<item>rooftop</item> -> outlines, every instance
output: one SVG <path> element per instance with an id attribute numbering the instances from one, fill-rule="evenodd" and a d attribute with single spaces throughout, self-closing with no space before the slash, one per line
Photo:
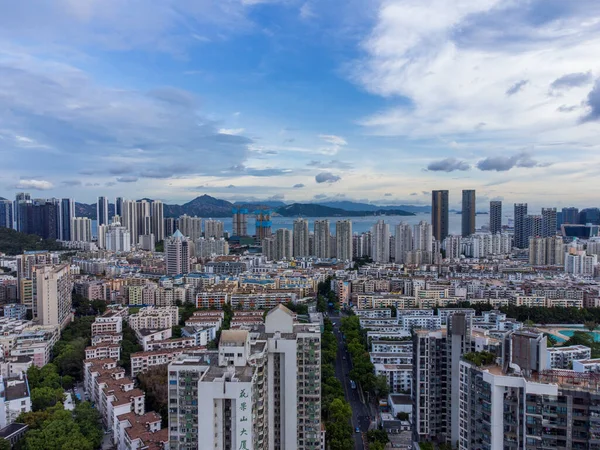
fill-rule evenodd
<path id="1" fill-rule="evenodd" d="M 248 339 L 249 335 L 248 331 L 244 330 L 223 330 L 221 334 L 220 341 L 221 344 L 227 344 L 244 345 Z"/>

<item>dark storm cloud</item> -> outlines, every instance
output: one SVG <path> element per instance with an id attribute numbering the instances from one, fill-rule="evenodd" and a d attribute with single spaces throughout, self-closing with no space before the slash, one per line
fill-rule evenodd
<path id="1" fill-rule="evenodd" d="M 461 161 L 451 157 L 438 161 L 431 162 L 427 167 L 427 170 L 432 171 L 441 171 L 445 172 L 462 171 L 466 171 L 470 169 L 470 165 L 464 161 Z"/>
<path id="2" fill-rule="evenodd" d="M 333 183 L 341 180 L 341 177 L 335 175 L 330 172 L 323 172 L 316 175 L 315 179 L 317 183 Z"/>

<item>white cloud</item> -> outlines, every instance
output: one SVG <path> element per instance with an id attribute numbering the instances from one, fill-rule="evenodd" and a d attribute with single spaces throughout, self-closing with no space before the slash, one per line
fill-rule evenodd
<path id="1" fill-rule="evenodd" d="M 21 189 L 44 190 L 49 190 L 54 188 L 54 186 L 51 182 L 43 180 L 29 179 L 21 179 L 14 187 L 17 189 Z"/>
<path id="2" fill-rule="evenodd" d="M 311 19 L 316 17 L 316 15 L 310 3 L 307 0 L 300 8 L 299 12 L 300 18 L 306 20 Z"/>
<path id="3" fill-rule="evenodd" d="M 230 129 L 226 128 L 222 128 L 218 130 L 219 134 L 232 135 L 238 135 L 244 132 L 246 130 L 243 128 Z"/>
<path id="4" fill-rule="evenodd" d="M 343 137 L 335 135 L 330 135 L 322 134 L 318 137 L 322 139 L 322 140 L 330 145 L 326 147 L 321 147 L 319 150 L 320 153 L 330 155 L 335 155 L 339 151 L 341 147 L 346 146 L 348 143 Z"/>
<path id="5" fill-rule="evenodd" d="M 577 84 L 557 98 L 548 95 L 549 87 L 554 81 L 571 73 L 587 73 L 597 66 L 596 56 L 600 51 L 600 35 L 596 32 L 598 24 L 592 10 L 600 10 L 598 4 L 588 0 L 566 5 L 551 1 L 509 2 L 498 0 L 385 0 L 381 3 L 377 24 L 362 44 L 366 57 L 354 65 L 353 79 L 374 94 L 398 99 L 398 105 L 365 118 L 361 123 L 377 134 L 427 138 L 465 134 L 495 143 L 508 139 L 525 139 L 533 143 L 571 140 L 600 142 L 600 137 L 578 124 L 579 112 L 568 113 L 556 111 L 563 105 L 581 104 L 591 87 Z"/>

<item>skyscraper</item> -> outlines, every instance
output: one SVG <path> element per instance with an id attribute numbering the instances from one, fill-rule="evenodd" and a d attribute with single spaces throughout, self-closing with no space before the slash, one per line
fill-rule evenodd
<path id="1" fill-rule="evenodd" d="M 123 197 L 118 197 L 116 198 L 115 207 L 115 215 L 122 217 L 123 213 L 123 201 L 124 201 Z"/>
<path id="2" fill-rule="evenodd" d="M 557 212 L 556 208 L 542 208 L 542 216 L 543 220 L 542 225 L 542 237 L 551 237 L 557 234 Z"/>
<path id="3" fill-rule="evenodd" d="M 9 200 L 0 200 L 0 228 L 13 228 L 13 203 Z"/>
<path id="4" fill-rule="evenodd" d="M 414 238 L 414 250 L 419 250 L 429 252 L 433 252 L 432 226 L 425 221 L 421 221 L 414 226 L 414 230 L 413 234 Z"/>
<path id="5" fill-rule="evenodd" d="M 565 224 L 578 224 L 579 222 L 579 209 L 574 207 L 567 207 L 562 209 L 562 223 Z"/>
<path id="6" fill-rule="evenodd" d="M 338 260 L 345 261 L 352 261 L 352 220 L 342 220 L 336 222 L 336 256 Z"/>
<path id="7" fill-rule="evenodd" d="M 447 190 L 434 190 L 432 193 L 432 217 L 433 235 L 438 242 L 442 242 L 447 236 L 449 232 L 449 195 Z"/>
<path id="8" fill-rule="evenodd" d="M 491 234 L 497 234 L 502 232 L 502 201 L 490 201 L 490 222 L 489 226 Z"/>
<path id="9" fill-rule="evenodd" d="M 527 242 L 527 248 L 529 244 L 529 239 L 533 237 L 541 237 L 543 228 L 543 217 L 540 215 L 526 215 L 524 218 L 524 235 Z"/>
<path id="10" fill-rule="evenodd" d="M 108 227 L 106 233 L 104 237 L 106 250 L 114 252 L 129 252 L 131 248 L 131 241 L 130 234 L 127 228 L 121 225 L 121 223 L 113 221 Z"/>
<path id="11" fill-rule="evenodd" d="M 109 214 L 108 210 L 109 206 L 108 198 L 103 196 L 99 196 L 97 202 L 97 225 L 109 225 Z"/>
<path id="12" fill-rule="evenodd" d="M 54 200 L 36 199 L 34 200 L 22 200 L 18 202 L 19 218 L 19 231 L 29 234 L 35 234 L 45 239 L 59 239 L 59 218 L 60 220 L 59 210 L 60 204 Z"/>
<path id="13" fill-rule="evenodd" d="M 462 236 L 466 237 L 470 236 L 475 233 L 476 207 L 476 190 L 462 190 Z"/>
<path id="14" fill-rule="evenodd" d="M 91 242 L 92 238 L 91 219 L 84 217 L 74 217 L 71 219 L 70 234 L 70 240 L 76 242 Z"/>
<path id="15" fill-rule="evenodd" d="M 20 218 L 20 211 L 19 204 L 22 202 L 30 202 L 31 198 L 29 193 L 18 193 L 15 198 L 14 207 L 14 218 L 16 225 L 17 231 L 22 231 L 21 228 L 22 222 Z"/>
<path id="16" fill-rule="evenodd" d="M 390 240 L 389 225 L 382 220 L 379 220 L 372 228 L 372 258 L 374 262 L 384 263 L 388 263 L 390 259 L 390 248 L 389 250 Z"/>
<path id="17" fill-rule="evenodd" d="M 247 221 L 248 209 L 234 208 L 233 211 L 233 218 L 232 223 L 233 227 L 232 234 L 234 236 L 243 237 L 248 235 L 247 228 Z"/>
<path id="18" fill-rule="evenodd" d="M 221 221 L 211 219 L 207 219 L 204 223 L 204 235 L 206 239 L 213 237 L 219 239 L 223 237 L 224 227 L 223 222 Z"/>
<path id="19" fill-rule="evenodd" d="M 326 219 L 322 220 L 315 220 L 314 225 L 314 253 L 317 258 L 330 258 L 330 222 Z"/>
<path id="20" fill-rule="evenodd" d="M 306 257 L 310 256 L 309 247 L 309 227 L 307 219 L 297 218 L 299 219 L 294 220 L 293 229 L 293 257 Z"/>
<path id="21" fill-rule="evenodd" d="M 166 239 L 164 247 L 166 257 L 167 275 L 177 275 L 189 273 L 190 269 L 189 248 L 190 244 L 188 240 L 178 229 L 170 238 Z"/>
<path id="22" fill-rule="evenodd" d="M 292 230 L 281 228 L 276 231 L 275 239 L 276 237 L 275 250 L 275 259 L 278 260 L 291 259 L 293 253 L 292 249 L 293 245 L 292 234 Z"/>
<path id="23" fill-rule="evenodd" d="M 401 264 L 405 262 L 406 253 L 413 250 L 413 236 L 412 229 L 410 225 L 404 222 L 403 222 L 395 226 L 395 262 Z"/>
<path id="24" fill-rule="evenodd" d="M 164 224 L 164 206 L 163 202 L 158 200 L 154 200 L 151 204 L 151 221 L 152 225 L 151 229 L 151 233 L 154 234 L 155 240 L 157 242 L 163 241 L 165 237 Z"/>
<path id="25" fill-rule="evenodd" d="M 272 232 L 271 211 L 267 210 L 256 211 L 256 221 L 255 221 L 256 239 L 260 244 L 264 238 L 271 236 Z"/>
<path id="26" fill-rule="evenodd" d="M 67 198 L 62 198 L 60 205 L 60 239 L 64 241 L 71 241 L 71 222 L 75 215 L 75 207 L 74 200 Z"/>
<path id="27" fill-rule="evenodd" d="M 191 217 L 187 215 L 184 215 L 179 217 L 178 223 L 180 232 L 185 236 L 189 238 L 194 241 L 202 236 L 202 218 L 196 217 Z"/>
<path id="28" fill-rule="evenodd" d="M 147 200 L 140 200 L 136 202 L 137 218 L 137 232 L 139 236 L 144 235 L 148 235 L 152 233 L 152 228 L 151 205 Z"/>
<path id="29" fill-rule="evenodd" d="M 176 219 L 174 218 L 165 218 L 164 221 L 165 232 L 165 236 L 170 236 L 175 233 L 175 232 L 178 228 L 178 224 Z"/>
<path id="30" fill-rule="evenodd" d="M 131 242 L 132 245 L 137 245 L 138 243 L 139 234 L 137 224 L 137 210 L 136 201 L 124 200 L 123 199 L 122 206 L 121 224 L 127 228 L 130 234 Z"/>
<path id="31" fill-rule="evenodd" d="M 528 244 L 528 237 L 525 232 L 525 217 L 527 214 L 527 210 L 528 208 L 526 203 L 515 203 L 514 206 L 514 246 L 521 249 L 527 248 Z"/>

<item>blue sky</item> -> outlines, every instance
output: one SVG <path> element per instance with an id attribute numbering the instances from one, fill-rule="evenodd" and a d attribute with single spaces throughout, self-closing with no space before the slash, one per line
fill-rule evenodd
<path id="1" fill-rule="evenodd" d="M 203 193 L 232 200 L 273 199 L 308 201 L 319 199 L 352 199 L 383 203 L 428 203 L 431 189 L 450 189 L 453 206 L 459 202 L 461 189 L 477 189 L 480 205 L 492 199 L 529 202 L 535 206 L 598 206 L 594 180 L 600 175 L 600 67 L 600 2 L 589 0 L 570 2 L 554 0 L 219 0 L 69 0 L 14 2 L 0 0 L 0 196 L 9 197 L 24 189 L 36 197 L 67 196 L 90 203 L 99 195 L 158 198 L 168 202 L 183 202 Z"/>

